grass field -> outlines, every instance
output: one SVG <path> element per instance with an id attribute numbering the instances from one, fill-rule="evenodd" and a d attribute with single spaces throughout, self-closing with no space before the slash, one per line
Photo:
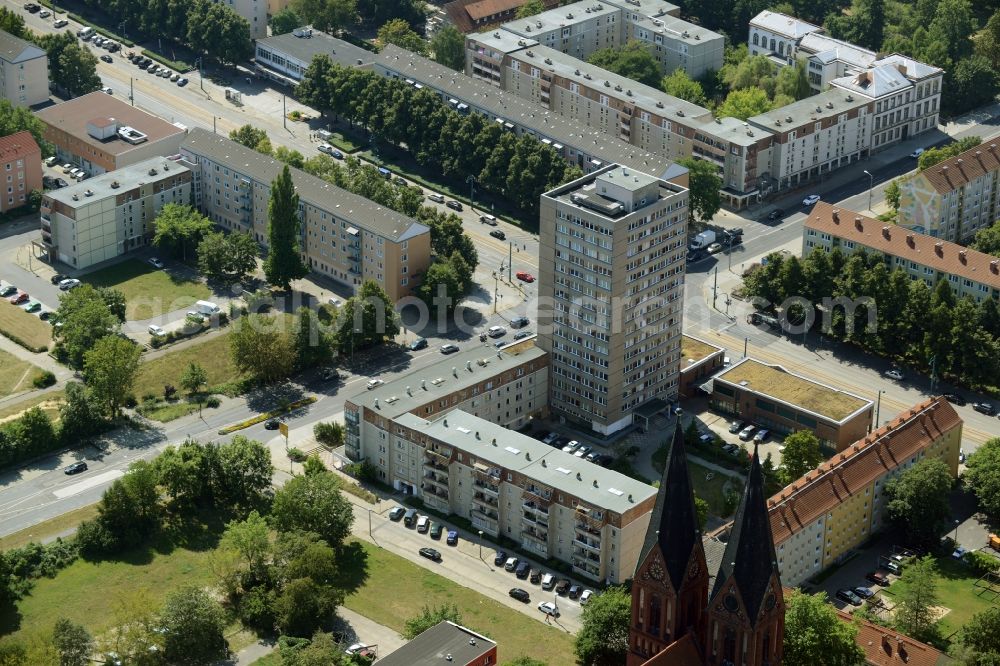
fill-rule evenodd
<path id="1" fill-rule="evenodd" d="M 47 323 L 39 319 L 37 315 L 25 312 L 22 308 L 10 304 L 5 300 L 0 303 L 0 332 L 22 345 L 36 350 L 48 348 L 52 343 L 51 326 Z"/>
<path id="2" fill-rule="evenodd" d="M 97 515 L 97 504 L 91 504 L 69 512 L 39 524 L 19 531 L 0 538 L 0 550 L 6 550 L 23 546 L 31 542 L 46 541 L 62 534 L 78 526 L 82 521 L 90 519 Z"/>
<path id="3" fill-rule="evenodd" d="M 141 406 L 138 411 L 148 419 L 161 422 L 167 422 L 198 411 L 199 407 L 198 402 L 189 402 L 186 400 L 179 400 L 172 402 L 161 402 L 151 409 L 146 409 Z"/>
<path id="4" fill-rule="evenodd" d="M 729 516 L 732 511 L 727 511 L 725 506 L 724 491 L 728 483 L 730 487 L 738 493 L 742 492 L 742 484 L 732 477 L 712 470 L 697 463 L 689 462 L 689 469 L 695 494 L 706 501 L 709 506 L 709 514 L 725 518 Z M 706 478 L 712 474 L 712 479 Z"/>
<path id="5" fill-rule="evenodd" d="M 127 319 L 132 320 L 143 320 L 168 312 L 188 307 L 197 300 L 210 298 L 211 292 L 207 286 L 196 280 L 176 278 L 168 271 L 157 269 L 147 263 L 134 259 L 108 267 L 85 276 L 82 280 L 95 286 L 113 287 L 122 291 L 127 303 Z"/>
<path id="6" fill-rule="evenodd" d="M 58 390 L 35 395 L 18 402 L 8 405 L 0 409 L 0 421 L 16 416 L 36 405 L 42 405 L 42 409 L 52 418 L 58 418 L 58 405 L 63 402 L 64 394 L 62 390 Z"/>
<path id="7" fill-rule="evenodd" d="M 345 599 L 345 606 L 379 623 L 401 632 L 407 619 L 417 613 L 423 606 L 458 605 L 465 626 L 487 635 L 498 643 L 499 664 L 522 655 L 528 655 L 554 666 L 570 666 L 576 663 L 573 651 L 573 636 L 563 631 L 540 623 L 537 619 L 511 609 L 469 588 L 463 587 L 437 574 L 366 542 L 355 541 L 349 548 L 352 557 L 344 563 L 345 575 L 349 577 L 348 589 L 355 588 Z"/>
<path id="8" fill-rule="evenodd" d="M 10 395 L 33 388 L 32 381 L 42 374 L 42 370 L 32 364 L 4 351 L 0 350 L 0 397 Z"/>
<path id="9" fill-rule="evenodd" d="M 159 357 L 143 363 L 133 392 L 140 401 L 142 396 L 151 393 L 162 398 L 164 384 L 178 385 L 180 377 L 191 362 L 196 362 L 205 369 L 208 378 L 207 387 L 212 388 L 239 379 L 240 375 L 231 360 L 228 334 L 222 334 L 192 345 L 166 353 Z"/>

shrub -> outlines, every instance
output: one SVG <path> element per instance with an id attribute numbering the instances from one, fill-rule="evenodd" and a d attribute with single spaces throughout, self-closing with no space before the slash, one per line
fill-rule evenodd
<path id="1" fill-rule="evenodd" d="M 978 551 L 970 551 L 964 554 L 964 560 L 979 576 L 987 573 L 996 571 L 1000 566 L 1000 561 L 995 557 L 989 554 Z"/>
<path id="2" fill-rule="evenodd" d="M 368 482 L 377 480 L 378 476 L 378 471 L 376 466 L 368 460 L 349 464 L 344 467 L 342 471 L 351 476 L 359 480 Z"/>
<path id="3" fill-rule="evenodd" d="M 78 556 L 78 546 L 75 540 L 64 540 L 58 537 L 55 541 L 44 545 L 34 542 L 21 547 L 7 551 L 3 554 L 10 571 L 13 593 L 19 598 L 27 594 L 33 585 L 33 580 L 42 577 L 53 577 L 61 570 L 73 562 Z"/>
<path id="4" fill-rule="evenodd" d="M 273 608 L 275 593 L 262 586 L 258 586 L 247 591 L 239 602 L 238 613 L 241 621 L 247 626 L 264 631 L 269 631 L 273 630 L 275 619 Z"/>
<path id="5" fill-rule="evenodd" d="M 33 380 L 33 386 L 37 388 L 44 388 L 52 385 L 56 383 L 56 377 L 51 371 L 45 371 Z"/>
<path id="6" fill-rule="evenodd" d="M 147 393 L 142 396 L 142 400 L 144 403 L 147 402 L 155 402 L 157 399 L 156 395 L 152 393 Z"/>
<path id="7" fill-rule="evenodd" d="M 98 520 L 83 521 L 78 527 L 76 534 L 76 541 L 79 548 L 79 552 L 83 555 L 94 557 L 114 552 L 119 546 L 119 540 Z"/>
<path id="8" fill-rule="evenodd" d="M 182 61 L 177 61 L 171 60 L 161 55 L 143 48 L 141 52 L 144 56 L 148 57 L 181 74 L 187 73 L 193 69 L 191 65 Z"/>
<path id="9" fill-rule="evenodd" d="M 152 348 L 157 349 L 165 344 L 165 339 L 161 336 L 155 336 L 151 338 L 150 345 Z"/>
<path id="10" fill-rule="evenodd" d="M 300 462 L 305 460 L 306 456 L 304 452 L 297 448 L 291 448 L 288 452 L 288 457 L 292 460 L 296 462 Z"/>
<path id="11" fill-rule="evenodd" d="M 178 389 L 172 385 L 168 384 L 164 386 L 163 392 L 165 400 L 169 400 L 173 399 Z"/>
<path id="12" fill-rule="evenodd" d="M 214 396 L 210 396 L 212 397 L 207 398 L 205 402 L 205 406 L 211 408 L 217 408 L 220 406 L 221 402 L 219 398 Z"/>
<path id="13" fill-rule="evenodd" d="M 129 409 L 134 409 L 137 405 L 136 399 L 134 395 L 131 395 L 126 398 L 125 403 L 125 407 Z"/>

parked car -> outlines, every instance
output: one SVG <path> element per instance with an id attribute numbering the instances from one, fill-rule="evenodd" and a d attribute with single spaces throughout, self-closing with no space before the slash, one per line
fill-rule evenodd
<path id="1" fill-rule="evenodd" d="M 35 13 L 40 11 L 41 6 L 36 3 L 25 3 L 23 6 L 24 9 L 30 13 Z"/>
<path id="2" fill-rule="evenodd" d="M 496 553 L 494 560 L 494 565 L 499 567 L 504 565 L 508 557 L 506 551 L 501 550 Z"/>
<path id="3" fill-rule="evenodd" d="M 55 273 L 50 279 L 51 284 L 57 285 L 64 280 L 68 279 L 68 276 L 64 275 L 65 274 Z"/>
<path id="4" fill-rule="evenodd" d="M 56 178 L 55 180 L 57 188 L 63 188 L 68 186 L 68 182 L 62 178 Z"/>
<path id="5" fill-rule="evenodd" d="M 893 368 L 885 371 L 884 375 L 888 378 L 898 381 L 903 381 L 904 377 L 903 373 L 897 369 Z"/>
<path id="6" fill-rule="evenodd" d="M 0 297 L 9 297 L 17 292 L 17 288 L 12 285 L 8 285 L 0 288 Z"/>
<path id="7" fill-rule="evenodd" d="M 778 208 L 768 214 L 768 219 L 772 221 L 780 219 L 785 215 L 784 209 Z"/>
<path id="8" fill-rule="evenodd" d="M 22 307 L 27 313 L 33 313 L 41 310 L 41 302 L 34 300 L 32 300 Z"/>
<path id="9" fill-rule="evenodd" d="M 579 601 L 581 605 L 586 605 L 594 594 L 592 590 L 588 589 L 585 589 L 580 596 Z"/>
<path id="10" fill-rule="evenodd" d="M 820 195 L 813 194 L 808 196 L 803 200 L 802 204 L 806 207 L 810 207 L 816 204 L 820 199 Z"/>
<path id="11" fill-rule="evenodd" d="M 966 406 L 966 400 L 962 396 L 952 393 L 946 393 L 942 396 L 950 402 L 959 406 Z"/>
<path id="12" fill-rule="evenodd" d="M 175 73 L 170 77 L 170 81 L 175 83 L 180 79 L 180 75 L 176 73 Z"/>
<path id="13" fill-rule="evenodd" d="M 920 157 L 925 151 L 925 149 L 923 148 L 918 148 L 911 153 L 910 153 L 909 157 L 912 158 L 916 159 Z"/>
<path id="14" fill-rule="evenodd" d="M 715 254 L 721 252 L 723 248 L 723 244 L 717 242 L 710 244 L 707 248 L 707 252 L 710 254 Z"/>
<path id="15" fill-rule="evenodd" d="M 959 462 L 960 464 L 964 464 L 966 460 L 966 455 L 964 451 L 965 450 L 960 450 L 959 457 Z"/>
<path id="16" fill-rule="evenodd" d="M 433 548 L 428 547 L 424 547 L 419 549 L 419 555 L 426 558 L 439 563 L 442 559 L 441 553 Z"/>
<path id="17" fill-rule="evenodd" d="M 569 589 L 568 594 L 569 598 L 574 599 L 578 599 L 582 592 L 582 587 L 574 583 Z"/>
<path id="18" fill-rule="evenodd" d="M 489 231 L 490 236 L 502 241 L 506 239 L 505 233 L 498 229 Z"/>
<path id="19" fill-rule="evenodd" d="M 769 435 L 769 430 L 765 429 L 760 429 L 756 434 L 752 440 L 756 443 L 762 443 L 766 440 Z"/>
<path id="20" fill-rule="evenodd" d="M 740 432 L 744 428 L 746 424 L 741 420 L 734 420 L 730 425 L 728 430 L 730 434 L 734 434 Z"/>
<path id="21" fill-rule="evenodd" d="M 558 607 L 552 602 L 547 601 L 539 603 L 538 608 L 539 610 L 547 615 L 558 618 L 560 614 Z"/>
<path id="22" fill-rule="evenodd" d="M 505 327 L 497 325 L 490 327 L 487 331 L 487 335 L 492 338 L 497 338 L 506 335 L 507 331 Z"/>
<path id="23" fill-rule="evenodd" d="M 529 593 L 525 590 L 520 588 L 513 588 L 509 590 L 509 596 L 519 601 L 526 603 L 530 602 L 530 597 Z"/>
<path id="24" fill-rule="evenodd" d="M 396 523 L 401 520 L 406 511 L 402 506 L 397 506 L 389 511 L 388 515 L 389 519 Z"/>
<path id="25" fill-rule="evenodd" d="M 557 584 L 555 588 L 556 593 L 561 595 L 565 595 L 568 591 L 571 584 L 569 580 L 565 579 L 561 579 Z"/>
<path id="26" fill-rule="evenodd" d="M 861 606 L 863 602 L 861 598 L 850 589 L 841 589 L 836 592 L 836 597 L 854 606 Z"/>
<path id="27" fill-rule="evenodd" d="M 43 18 L 47 18 L 52 15 L 51 14 L 51 13 L 48 9 L 44 9 L 39 11 L 39 17 Z"/>
<path id="28" fill-rule="evenodd" d="M 513 572 L 518 565 L 520 559 L 515 556 L 510 556 L 507 560 L 504 565 L 505 570 L 509 572 Z"/>
<path id="29" fill-rule="evenodd" d="M 438 193 L 431 193 L 427 195 L 427 199 L 437 203 L 444 203 L 445 199 L 444 196 Z"/>
<path id="30" fill-rule="evenodd" d="M 409 349 L 412 351 L 416 351 L 428 347 L 428 341 L 424 338 L 418 338 L 409 344 Z"/>
<path id="31" fill-rule="evenodd" d="M 870 588 L 862 586 L 859 586 L 852 589 L 855 594 L 863 599 L 868 599 L 874 596 L 875 592 Z"/>
<path id="32" fill-rule="evenodd" d="M 384 384 L 384 380 L 380 379 L 372 379 L 367 382 L 366 387 L 369 391 L 370 390 L 374 389 Z"/>
<path id="33" fill-rule="evenodd" d="M 530 583 L 535 584 L 539 584 L 541 580 L 542 574 L 540 570 L 532 568 L 529 574 L 529 579 Z"/>
<path id="34" fill-rule="evenodd" d="M 495 216 L 491 215 L 480 215 L 480 222 L 492 226 L 497 226 L 497 220 Z"/>
<path id="35" fill-rule="evenodd" d="M 457 546 L 458 540 L 458 533 L 454 530 L 450 530 L 447 534 L 447 544 L 451 546 Z"/>
<path id="36" fill-rule="evenodd" d="M 50 311 L 43 311 L 38 314 L 40 320 L 45 321 L 49 321 L 53 313 Z"/>
<path id="37" fill-rule="evenodd" d="M 62 28 L 68 25 L 69 22 L 65 19 L 57 19 L 53 24 L 54 27 L 58 29 L 58 28 Z"/>
<path id="38" fill-rule="evenodd" d="M 592 452 L 592 447 L 585 445 L 580 445 L 573 454 L 576 458 L 582 458 L 588 454 Z"/>
<path id="39" fill-rule="evenodd" d="M 162 269 L 164 266 L 163 262 L 156 257 L 151 257 L 148 261 L 151 265 L 158 269 Z"/>
<path id="40" fill-rule="evenodd" d="M 520 328 L 527 326 L 530 322 L 527 316 L 519 316 L 514 318 L 510 322 L 510 326 L 515 329 Z"/>
<path id="41" fill-rule="evenodd" d="M 265 429 L 270 430 L 278 430 L 280 423 L 278 419 L 268 419 L 265 423 Z"/>
<path id="42" fill-rule="evenodd" d="M 515 570 L 515 576 L 519 579 L 527 579 L 530 572 L 530 567 L 529 563 L 525 562 L 520 562 Z"/>
<path id="43" fill-rule="evenodd" d="M 72 475 L 80 473 L 87 470 L 88 466 L 86 462 L 82 461 L 78 461 L 71 464 L 64 469 L 64 473 L 67 475 Z"/>
<path id="44" fill-rule="evenodd" d="M 433 523 L 430 532 L 430 536 L 432 539 L 439 540 L 443 533 L 443 525 L 439 523 Z"/>
<path id="45" fill-rule="evenodd" d="M 107 63 L 113 63 L 113 57 L 107 54 L 103 54 L 100 56 L 100 60 Z"/>
<path id="46" fill-rule="evenodd" d="M 756 426 L 751 424 L 745 427 L 739 434 L 739 439 L 742 441 L 749 441 L 753 436 L 756 430 Z"/>
<path id="47" fill-rule="evenodd" d="M 562 447 L 563 452 L 571 453 L 575 452 L 575 451 L 580 444 L 577 440 L 572 440 Z"/>
<path id="48" fill-rule="evenodd" d="M 322 143 L 317 146 L 317 149 L 321 152 L 327 154 L 332 154 L 334 147 L 331 145 L 326 143 Z"/>
<path id="49" fill-rule="evenodd" d="M 29 300 L 29 294 L 25 292 L 22 292 L 10 297 L 9 302 L 14 305 L 20 304 Z"/>
<path id="50" fill-rule="evenodd" d="M 426 516 L 418 516 L 416 530 L 419 533 L 428 533 L 430 526 L 430 519 Z"/>
<path id="51" fill-rule="evenodd" d="M 184 77 L 180 77 L 176 83 L 179 87 L 183 87 L 187 85 L 189 81 Z"/>
<path id="52" fill-rule="evenodd" d="M 554 576 L 550 573 L 544 573 L 541 579 L 541 586 L 543 590 L 551 590 L 554 586 L 556 581 Z"/>
<path id="53" fill-rule="evenodd" d="M 523 331 L 519 331 L 513 335 L 513 340 L 519 340 L 527 337 L 533 334 L 531 331 L 525 331 L 521 330 Z"/>
<path id="54" fill-rule="evenodd" d="M 55 156 L 51 156 L 47 158 L 44 161 L 45 166 L 49 167 L 53 167 L 57 161 L 58 158 Z"/>
<path id="55" fill-rule="evenodd" d="M 440 352 L 446 355 L 458 352 L 459 348 L 458 346 L 450 343 L 446 343 L 440 347 Z"/>
<path id="56" fill-rule="evenodd" d="M 731 455 L 737 455 L 740 450 L 740 446 L 733 443 L 728 443 L 723 447 L 723 451 Z"/>
<path id="57" fill-rule="evenodd" d="M 535 277 L 531 273 L 520 271 L 516 273 L 517 280 L 518 279 L 525 282 L 532 283 L 535 281 Z"/>
<path id="58" fill-rule="evenodd" d="M 161 327 L 154 324 L 148 325 L 148 331 L 152 336 L 157 337 L 166 335 L 166 331 Z"/>
<path id="59" fill-rule="evenodd" d="M 996 411 L 995 407 L 993 404 L 985 402 L 976 402 L 972 404 L 972 408 L 976 411 L 986 415 L 991 416 L 995 415 Z"/>
<path id="60" fill-rule="evenodd" d="M 449 200 L 445 205 L 449 208 L 458 211 L 462 211 L 463 207 L 461 203 L 453 200 Z"/>

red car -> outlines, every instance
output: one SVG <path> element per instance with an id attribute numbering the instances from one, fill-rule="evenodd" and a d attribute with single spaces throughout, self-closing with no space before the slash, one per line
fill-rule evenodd
<path id="1" fill-rule="evenodd" d="M 520 280 L 530 283 L 535 281 L 535 277 L 529 273 L 521 271 L 516 273 L 516 277 Z"/>
<path id="2" fill-rule="evenodd" d="M 29 300 L 29 293 L 23 292 L 10 297 L 9 302 L 12 304 L 18 304 L 23 303 Z"/>

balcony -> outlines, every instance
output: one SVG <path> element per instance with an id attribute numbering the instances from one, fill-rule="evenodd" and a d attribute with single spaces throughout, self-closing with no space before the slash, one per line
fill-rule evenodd
<path id="1" fill-rule="evenodd" d="M 431 458 L 429 457 L 424 459 L 423 466 L 424 470 L 431 470 L 447 472 L 448 470 L 448 464 L 442 464 L 435 458 Z"/>
<path id="2" fill-rule="evenodd" d="M 472 499 L 473 504 L 481 508 L 488 513 L 490 510 L 497 511 L 499 508 L 499 503 L 498 499 L 484 493 L 476 492 Z"/>
<path id="3" fill-rule="evenodd" d="M 573 541 L 573 545 L 580 548 L 585 552 L 591 552 L 599 554 L 601 547 L 600 540 L 588 539 L 577 535 Z"/>
<path id="4" fill-rule="evenodd" d="M 579 521 L 574 524 L 574 527 L 578 539 L 583 535 L 587 535 L 596 536 L 599 541 L 601 534 L 601 530 L 589 522 Z"/>
<path id="5" fill-rule="evenodd" d="M 442 465 L 446 465 L 450 462 L 451 450 L 447 449 L 433 448 L 429 447 L 424 449 L 427 456 L 426 460 L 432 460 Z"/>
<path id="6" fill-rule="evenodd" d="M 499 495 L 499 486 L 475 480 L 473 484 L 474 489 L 491 496 L 498 497 Z"/>
<path id="7" fill-rule="evenodd" d="M 438 474 L 428 471 L 423 475 L 423 481 L 429 484 L 446 489 L 449 487 L 449 483 L 447 475 Z"/>
<path id="8" fill-rule="evenodd" d="M 522 496 L 526 503 L 533 503 L 535 506 L 544 508 L 546 512 L 548 507 L 551 503 L 551 490 L 545 489 L 532 485 L 524 489 Z"/>
<path id="9" fill-rule="evenodd" d="M 479 508 L 474 508 L 470 513 L 470 520 L 474 529 L 480 530 L 493 536 L 499 535 L 499 524 L 498 520 L 499 516 L 494 511 L 489 514 L 485 513 Z"/>
<path id="10" fill-rule="evenodd" d="M 536 516 L 542 517 L 547 519 L 549 512 L 547 506 L 544 506 L 534 501 L 524 501 L 522 506 L 524 510 L 531 513 Z"/>
<path id="11" fill-rule="evenodd" d="M 423 494 L 424 505 L 429 508 L 434 509 L 443 513 L 450 513 L 451 509 L 447 494 L 443 495 L 433 493 L 428 491 Z"/>
<path id="12" fill-rule="evenodd" d="M 521 547 L 537 555 L 547 558 L 549 555 L 549 551 L 547 538 L 547 534 L 536 533 L 528 530 L 523 530 L 521 537 Z"/>
<path id="13" fill-rule="evenodd" d="M 572 565 L 572 572 L 575 574 L 587 577 L 593 580 L 601 580 L 601 575 L 599 566 L 582 562 L 578 564 L 575 559 Z"/>

